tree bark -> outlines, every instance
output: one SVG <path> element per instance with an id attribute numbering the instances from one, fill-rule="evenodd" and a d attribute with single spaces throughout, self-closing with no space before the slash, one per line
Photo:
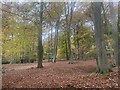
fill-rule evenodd
<path id="1" fill-rule="evenodd" d="M 70 3 L 73 4 L 70 9 L 71 13 L 70 11 L 70 19 L 68 23 L 69 8 L 69 4 L 68 7 L 68 9 L 67 7 L 65 12 L 66 14 L 66 23 L 67 35 L 67 39 L 68 43 L 67 41 L 68 45 L 68 51 L 69 55 L 68 53 L 69 57 L 69 61 L 70 60 L 69 64 L 72 64 L 73 62 L 71 51 L 71 47 L 70 34 L 71 30 L 70 30 L 72 18 L 73 10 L 74 3 Z"/>
<path id="2" fill-rule="evenodd" d="M 120 66 L 120 2 L 119 0 L 118 7 L 118 66 Z M 120 75 L 119 76 L 120 78 Z"/>
<path id="3" fill-rule="evenodd" d="M 95 35 L 96 48 L 97 54 L 97 59 L 98 69 L 100 73 L 104 73 L 103 74 L 108 72 L 109 71 L 107 59 L 105 47 L 104 40 L 104 32 L 102 26 L 103 28 L 103 23 L 101 15 L 101 8 L 102 2 L 93 2 L 92 6 L 93 10 L 94 21 Z"/>
<path id="4" fill-rule="evenodd" d="M 57 51 L 58 41 L 58 35 L 59 23 L 60 18 L 59 18 L 56 23 L 56 25 L 55 29 L 56 27 L 55 32 L 55 36 L 54 40 L 55 38 L 54 45 L 54 54 L 53 61 L 51 62 L 56 62 Z"/>
<path id="5" fill-rule="evenodd" d="M 74 28 L 74 35 L 73 33 L 74 40 L 74 44 L 75 50 L 74 49 L 75 53 L 74 51 L 75 54 L 74 56 L 76 61 L 77 58 L 76 55 L 77 48 L 76 45 L 77 47 L 76 42 L 76 33 Z"/>
<path id="6" fill-rule="evenodd" d="M 68 49 L 67 41 L 66 37 L 67 39 L 66 31 L 64 32 L 65 34 L 65 48 L 66 56 L 66 60 L 69 60 Z"/>
<path id="7" fill-rule="evenodd" d="M 117 66 L 118 64 L 118 33 L 117 29 L 116 16 L 113 5 L 113 2 L 109 2 L 110 14 L 112 26 L 112 30 L 113 40 L 114 54 L 114 57 L 116 61 Z"/>
<path id="8" fill-rule="evenodd" d="M 106 15 L 103 3 L 102 2 L 103 15 L 105 23 L 104 24 L 104 28 L 107 33 L 108 37 L 110 34 L 109 31 L 110 33 L 109 28 L 109 23 L 107 18 Z M 111 44 L 108 40 L 107 45 L 109 47 L 110 51 L 110 56 L 112 60 L 110 64 L 113 64 L 110 66 L 116 66 L 115 58 L 114 57 L 112 49 L 113 49 Z"/>
<path id="9" fill-rule="evenodd" d="M 51 43 L 50 47 L 51 49 L 50 48 L 51 55 L 50 59 L 53 55 L 53 37 L 52 36 L 53 32 L 52 28 L 53 29 L 51 24 L 50 22 L 51 29 L 50 27 L 51 35 L 50 39 Z"/>
<path id="10" fill-rule="evenodd" d="M 42 62 L 43 58 L 43 52 L 42 39 L 42 28 L 43 14 L 43 2 L 41 2 L 40 5 L 40 15 L 39 28 L 38 27 L 39 31 L 38 42 L 38 66 L 36 67 L 40 68 L 43 68 Z"/>

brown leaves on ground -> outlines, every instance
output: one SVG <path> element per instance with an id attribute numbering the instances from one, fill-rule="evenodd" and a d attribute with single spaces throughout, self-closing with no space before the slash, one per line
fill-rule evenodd
<path id="1" fill-rule="evenodd" d="M 68 61 L 59 61 L 55 63 L 45 62 L 43 64 L 44 68 L 40 69 L 38 69 L 36 68 L 37 64 L 36 63 L 32 64 L 19 64 L 3 65 L 3 66 L 5 69 L 5 73 L 3 73 L 3 80 L 2 87 L 5 88 L 66 88 L 70 87 L 81 88 L 81 87 L 88 88 L 108 88 L 106 87 L 113 88 L 118 87 L 118 73 L 117 68 L 113 68 L 113 72 L 111 72 L 107 74 L 103 75 L 95 73 L 96 69 L 96 64 L 95 60 L 91 60 L 87 61 L 75 61 L 75 63 L 73 64 L 68 64 Z"/>

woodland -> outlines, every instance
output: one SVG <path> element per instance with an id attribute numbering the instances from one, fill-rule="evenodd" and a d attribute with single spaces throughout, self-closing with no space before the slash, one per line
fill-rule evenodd
<path id="1" fill-rule="evenodd" d="M 119 88 L 120 80 L 119 81 L 120 75 L 119 71 L 120 59 L 120 2 L 71 2 L 73 1 L 65 2 L 24 2 L 20 1 L 16 2 L 7 2 L 4 1 L 0 2 L 2 6 L 0 9 L 2 12 L 2 28 L 0 36 L 2 37 L 2 44 L 1 42 L 2 50 L 2 88 L 63 88 Z"/>

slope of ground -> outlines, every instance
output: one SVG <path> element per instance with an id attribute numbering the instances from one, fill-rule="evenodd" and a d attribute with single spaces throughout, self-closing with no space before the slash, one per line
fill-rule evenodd
<path id="1" fill-rule="evenodd" d="M 19 64 L 3 65 L 4 69 L 5 69 L 5 73 L 3 73 L 2 79 L 3 79 L 2 83 L 2 87 L 5 88 L 66 88 L 70 87 L 82 88 L 80 87 L 89 88 L 113 88 L 118 87 L 118 75 L 117 68 L 113 68 L 113 72 L 111 72 L 105 75 L 103 75 L 95 73 L 96 69 L 96 64 L 95 60 L 89 60 L 87 61 L 75 61 L 75 63 L 73 64 L 68 64 L 68 61 L 59 61 L 55 63 L 48 62 L 44 62 L 43 64 L 44 68 L 40 69 L 38 69 L 36 68 L 37 64 L 36 63 L 30 64 Z"/>

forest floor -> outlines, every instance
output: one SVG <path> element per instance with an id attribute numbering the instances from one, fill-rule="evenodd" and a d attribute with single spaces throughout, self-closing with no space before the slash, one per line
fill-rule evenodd
<path id="1" fill-rule="evenodd" d="M 113 72 L 103 75 L 96 73 L 96 64 L 95 60 L 89 60 L 85 61 L 75 61 L 75 63 L 73 64 L 68 64 L 68 61 L 59 61 L 55 63 L 53 63 L 45 61 L 43 63 L 44 68 L 40 69 L 36 69 L 37 63 L 23 64 L 9 64 L 3 65 L 4 69 L 5 72 L 3 73 L 2 80 L 2 87 L 5 88 L 73 88 L 71 87 L 80 88 L 114 88 L 118 87 L 118 72 L 117 68 L 113 68 Z"/>

